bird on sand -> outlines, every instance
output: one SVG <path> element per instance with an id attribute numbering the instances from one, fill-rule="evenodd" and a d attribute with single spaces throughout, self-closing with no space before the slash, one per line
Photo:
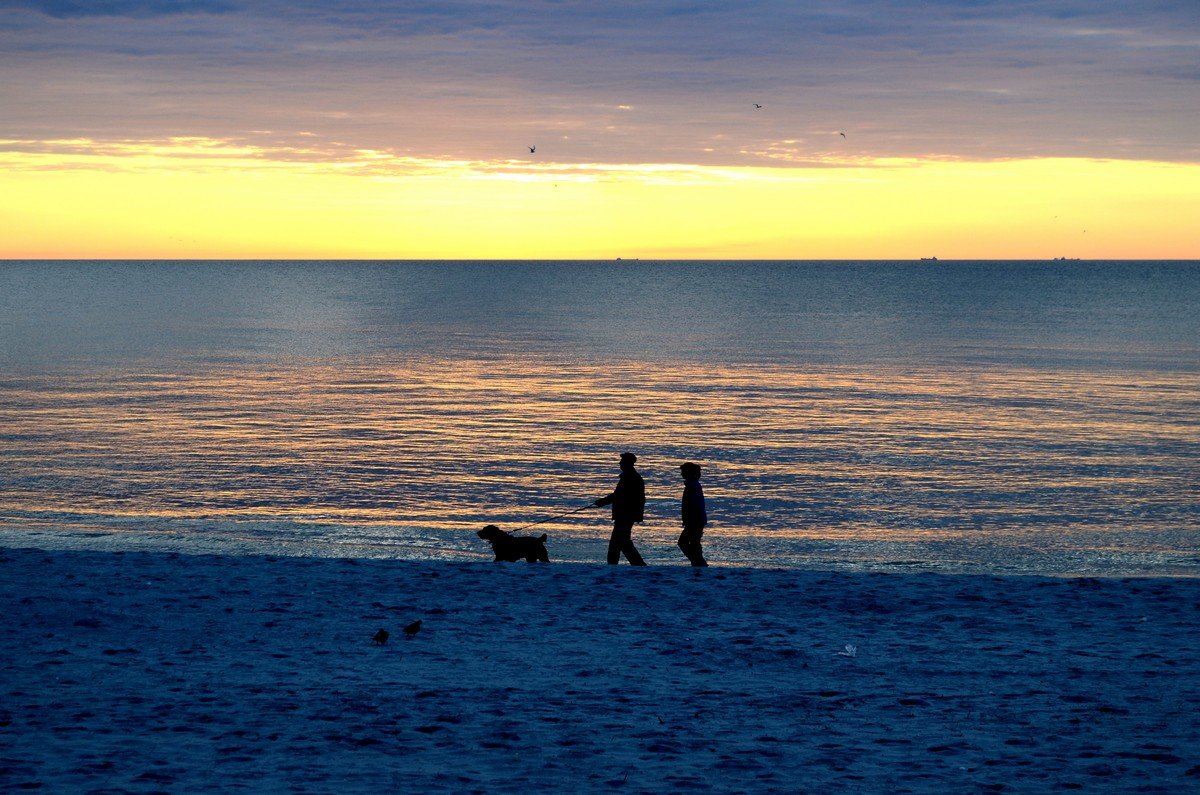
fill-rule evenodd
<path id="1" fill-rule="evenodd" d="M 418 620 L 404 627 L 404 631 L 406 639 L 410 639 L 416 635 L 420 631 L 422 624 L 422 620 Z"/>
<path id="2" fill-rule="evenodd" d="M 528 148 L 530 153 L 535 153 L 536 151 L 536 145 L 529 145 Z"/>
<path id="3" fill-rule="evenodd" d="M 390 634 L 384 629 L 380 628 L 372 637 L 372 640 L 378 645 L 386 644 Z"/>

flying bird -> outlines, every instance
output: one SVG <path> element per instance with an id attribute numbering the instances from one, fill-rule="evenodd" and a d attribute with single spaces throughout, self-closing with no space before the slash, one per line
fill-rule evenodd
<path id="1" fill-rule="evenodd" d="M 756 103 L 754 103 L 754 107 L 757 109 L 761 109 L 764 107 L 760 104 Z"/>
<path id="2" fill-rule="evenodd" d="M 406 639 L 410 639 L 416 635 L 420 631 L 422 624 L 422 620 L 418 620 L 404 627 L 404 631 Z"/>
<path id="3" fill-rule="evenodd" d="M 378 645 L 386 644 L 390 634 L 384 629 L 380 628 L 372 637 L 372 640 Z"/>
<path id="4" fill-rule="evenodd" d="M 536 145 L 529 145 L 528 148 L 530 153 L 535 153 L 536 151 Z"/>
<path id="5" fill-rule="evenodd" d="M 845 139 L 846 138 L 846 134 L 843 132 L 839 132 L 839 135 Z"/>

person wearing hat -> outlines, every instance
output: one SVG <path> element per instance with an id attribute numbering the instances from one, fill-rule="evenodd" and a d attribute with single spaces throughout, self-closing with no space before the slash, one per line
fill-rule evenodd
<path id="1" fill-rule="evenodd" d="M 685 484 L 681 502 L 681 514 L 683 529 L 678 541 L 678 545 L 693 567 L 704 567 L 708 565 L 702 553 L 701 539 L 707 520 L 707 515 L 704 494 L 700 483 L 701 469 L 699 465 L 689 462 L 681 465 L 680 470 Z"/>
<path id="2" fill-rule="evenodd" d="M 640 566 L 647 565 L 634 545 L 631 537 L 633 524 L 642 522 L 644 518 L 645 494 L 644 480 L 634 467 L 637 457 L 634 453 L 626 452 L 620 456 L 620 465 L 621 473 L 615 490 L 609 495 L 596 501 L 592 505 L 599 507 L 612 504 L 613 530 L 608 549 L 607 562 L 614 565 L 619 563 L 622 552 L 631 565 Z"/>

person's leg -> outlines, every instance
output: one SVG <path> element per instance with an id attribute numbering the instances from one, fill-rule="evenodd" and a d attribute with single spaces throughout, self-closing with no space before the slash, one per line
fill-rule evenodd
<path id="1" fill-rule="evenodd" d="M 607 563 L 613 565 L 618 564 L 625 539 L 628 537 L 628 529 L 623 537 L 621 531 L 622 529 L 620 525 L 614 524 L 614 526 L 608 547 L 607 556 Z"/>
<path id="2" fill-rule="evenodd" d="M 702 536 L 702 528 L 685 528 L 679 539 L 678 545 L 693 566 L 702 567 L 709 565 L 703 556 L 701 540 Z"/>
<path id="3" fill-rule="evenodd" d="M 678 538 L 677 545 L 688 560 L 694 565 L 696 565 L 693 551 L 694 543 L 690 532 L 685 528 Z"/>
<path id="4" fill-rule="evenodd" d="M 630 527 L 625 537 L 624 543 L 622 547 L 622 551 L 631 565 L 638 566 L 643 566 L 647 565 L 633 543 L 631 537 L 631 533 L 632 527 Z"/>
<path id="5" fill-rule="evenodd" d="M 619 561 L 622 552 L 632 565 L 647 565 L 638 552 L 631 539 L 632 523 L 615 524 L 608 551 L 608 563 L 616 565 Z"/>

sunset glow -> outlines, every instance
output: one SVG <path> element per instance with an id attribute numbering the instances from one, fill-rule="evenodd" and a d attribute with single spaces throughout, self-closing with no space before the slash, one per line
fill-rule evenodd
<path id="1" fill-rule="evenodd" d="M 1200 218 L 1200 165 L 1048 157 L 980 162 L 942 159 L 892 158 L 775 168 L 681 164 L 547 164 L 508 160 L 476 161 L 410 158 L 379 151 L 346 152 L 334 159 L 315 152 L 277 151 L 207 138 L 102 145 L 89 141 L 51 141 L 44 152 L 7 151 L 0 156 L 0 213 L 9 220 L 2 237 L 6 256 L 22 258 L 595 258 L 944 258 L 1186 258 L 1198 254 L 1188 219 Z"/>
<path id="2" fill-rule="evenodd" d="M 0 8 L 0 258 L 788 258 L 1196 258 L 1200 244 L 1190 228 L 1200 213 L 1200 83 L 1190 65 L 1200 56 L 1200 22 L 1191 3 L 1167 2 L 1145 10 L 1057 0 L 1021 3 L 849 0 L 802 4 L 758 0 L 751 4 L 455 3 L 274 2 L 114 0 L 92 3 L 23 0 Z"/>

